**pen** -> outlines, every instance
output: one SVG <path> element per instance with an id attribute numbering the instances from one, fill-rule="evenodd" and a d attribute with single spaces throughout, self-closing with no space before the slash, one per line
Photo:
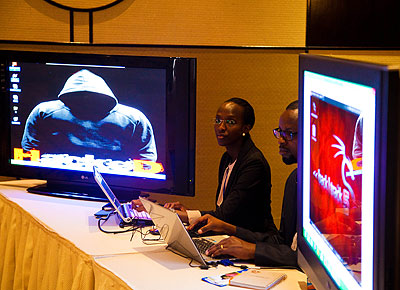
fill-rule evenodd
<path id="1" fill-rule="evenodd" d="M 283 275 L 273 282 L 268 286 L 267 287 L 266 289 L 270 289 L 271 288 L 282 281 L 282 280 L 286 279 L 287 275 L 285 274 L 283 274 Z"/>

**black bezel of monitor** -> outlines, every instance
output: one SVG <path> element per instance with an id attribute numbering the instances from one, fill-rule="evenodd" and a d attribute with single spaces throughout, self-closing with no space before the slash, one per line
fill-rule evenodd
<path id="1" fill-rule="evenodd" d="M 399 95 L 399 70 L 389 66 L 342 59 L 330 57 L 302 54 L 299 58 L 299 107 L 298 182 L 298 259 L 299 265 L 309 277 L 316 289 L 340 289 L 322 265 L 318 258 L 308 245 L 303 234 L 303 163 L 304 89 L 304 71 L 310 71 L 323 75 L 371 87 L 376 89 L 375 144 L 375 162 L 376 166 L 374 173 L 375 186 L 374 190 L 373 275 L 373 289 L 398 289 L 400 284 L 398 274 L 400 270 L 400 252 L 398 247 L 400 240 L 400 190 L 399 177 L 400 153 L 398 145 L 400 140 L 400 118 L 398 110 L 400 104 Z"/>
<path id="2" fill-rule="evenodd" d="M 195 164 L 195 134 L 196 112 L 196 58 L 117 55 L 109 55 L 78 53 L 65 53 L 22 51 L 10 51 L 2 50 L 0 54 L 0 114 L 0 128 L 2 132 L 2 137 L 0 141 L 0 175 L 22 178 L 43 179 L 48 183 L 31 192 L 94 200 L 106 200 L 94 181 L 92 172 L 87 172 L 12 165 L 9 161 L 11 157 L 10 132 L 10 104 L 8 74 L 7 68 L 11 61 L 38 63 L 57 63 L 112 66 L 123 66 L 129 68 L 136 68 L 165 69 L 166 73 L 166 149 L 168 171 L 167 182 L 155 180 L 143 183 L 141 179 L 121 175 L 103 174 L 110 186 L 122 201 L 134 198 L 140 193 L 149 192 L 194 196 Z"/>

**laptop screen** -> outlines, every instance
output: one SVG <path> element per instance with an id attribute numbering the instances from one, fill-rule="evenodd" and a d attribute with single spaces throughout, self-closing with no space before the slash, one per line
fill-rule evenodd
<path id="1" fill-rule="evenodd" d="M 121 216 L 121 204 L 112 191 L 96 167 L 94 165 L 93 170 L 94 178 L 114 207 L 118 212 Z"/>

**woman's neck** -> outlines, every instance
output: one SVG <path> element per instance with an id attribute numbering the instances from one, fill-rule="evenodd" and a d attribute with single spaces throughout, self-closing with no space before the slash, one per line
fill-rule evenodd
<path id="1" fill-rule="evenodd" d="M 237 158 L 244 142 L 243 138 L 242 141 L 237 143 L 237 144 L 231 146 L 227 146 L 226 149 L 226 150 L 228 154 L 231 158 L 231 163 L 235 161 Z"/>

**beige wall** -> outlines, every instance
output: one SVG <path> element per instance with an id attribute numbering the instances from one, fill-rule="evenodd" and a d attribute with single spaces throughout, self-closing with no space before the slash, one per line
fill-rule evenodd
<path id="1" fill-rule="evenodd" d="M 305 46 L 306 0 L 233 1 L 225 0 L 216 1 L 208 0 L 199 1 L 195 0 L 126 0 L 121 3 L 106 10 L 93 13 L 93 29 L 94 43 L 162 44 L 175 45 L 248 46 Z M 43 0 L 15 0 L 11 1 L 0 1 L 0 17 L 3 27 L 0 31 L 0 39 L 11 40 L 17 40 L 69 42 L 69 12 L 49 4 Z M 75 13 L 74 29 L 76 42 L 89 42 L 88 30 L 89 13 Z M 113 2 L 109 0 L 96 1 L 76 0 L 57 0 L 57 2 L 75 7 L 87 8 L 89 2 L 96 6 Z"/>

